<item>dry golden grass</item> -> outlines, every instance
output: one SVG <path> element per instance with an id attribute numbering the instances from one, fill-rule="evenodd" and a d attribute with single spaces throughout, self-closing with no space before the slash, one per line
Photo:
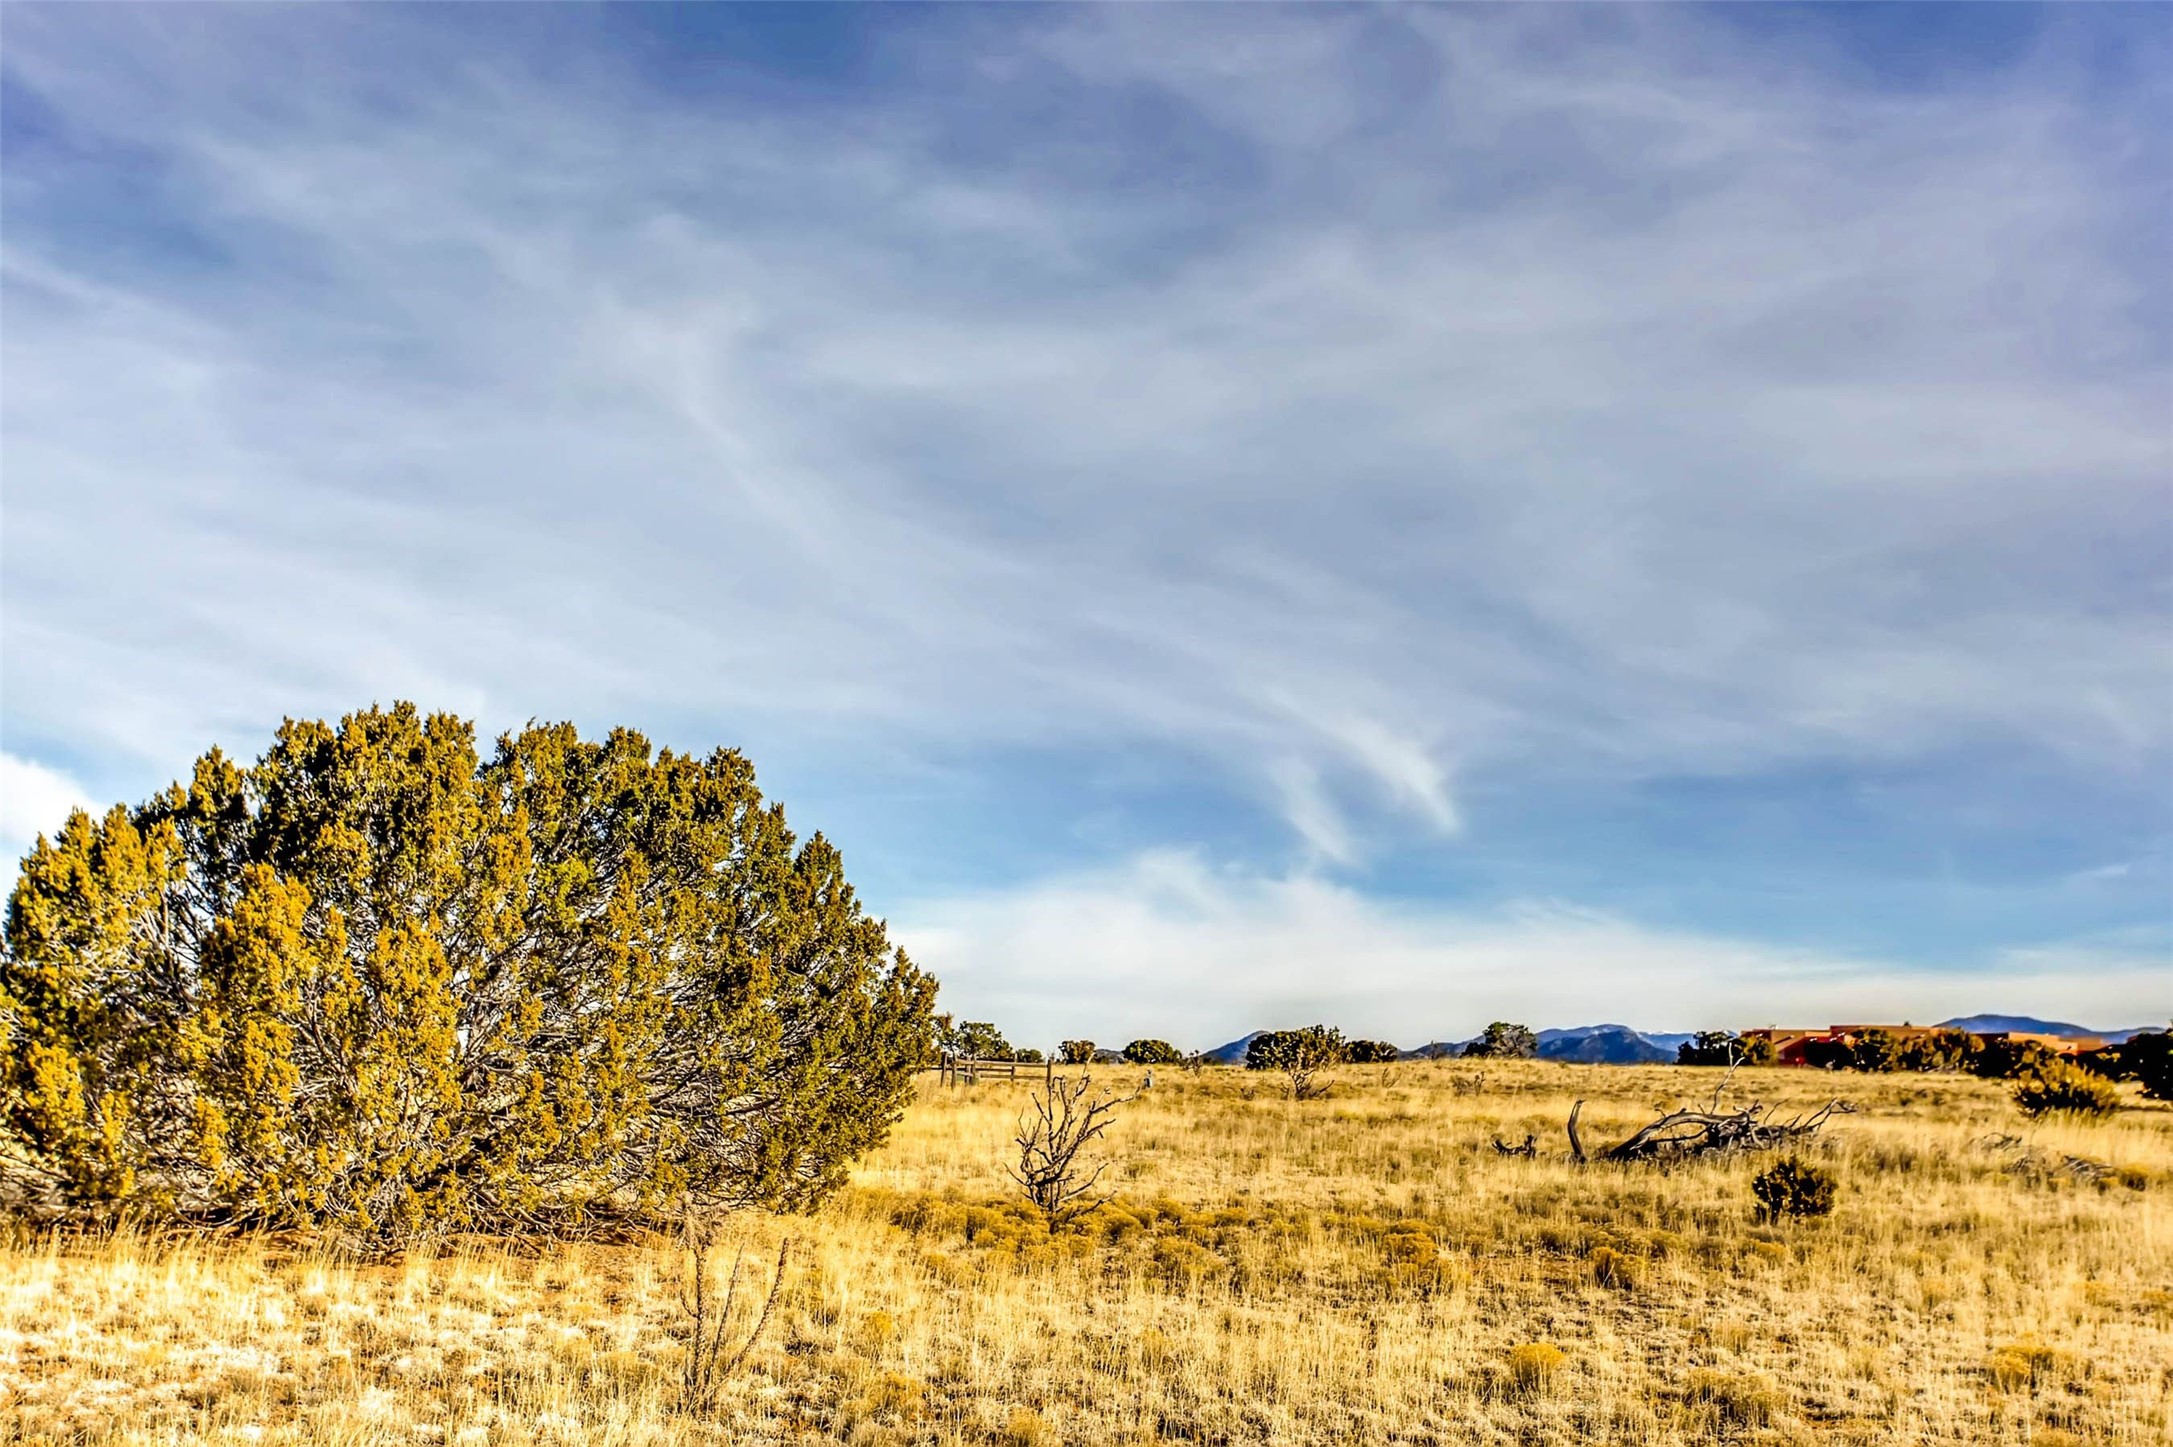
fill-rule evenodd
<path id="1" fill-rule="evenodd" d="M 1995 1082 L 1744 1071 L 1735 1093 L 1801 1103 L 1836 1088 L 1857 1104 L 1814 1152 L 1843 1182 L 1833 1217 L 1768 1229 L 1752 1222 L 1749 1161 L 1576 1169 L 1559 1157 L 1569 1101 L 1586 1095 L 1589 1138 L 1614 1139 L 1660 1104 L 1709 1090 L 1718 1072 L 1490 1064 L 1482 1091 L 1457 1090 L 1475 1068 L 1456 1063 L 1345 1069 L 1329 1099 L 1293 1104 L 1268 1079 L 1233 1070 L 1164 1073 L 1113 1134 L 1115 1201 L 1077 1234 L 1052 1239 L 1013 1205 L 999 1166 L 1027 1083 L 926 1090 L 891 1144 L 814 1220 L 738 1222 L 750 1258 L 795 1232 L 803 1244 L 773 1325 L 707 1422 L 678 1414 L 674 1244 L 517 1248 L 471 1242 L 381 1266 L 341 1261 L 274 1242 L 192 1239 L 29 1240 L 0 1252 L 0 1442 L 1092 1444 L 1167 1441 L 1250 1443 L 2165 1443 L 2173 1418 L 2173 1110 L 2136 1101 L 2108 1122 L 2024 1125 Z M 1977 1142 L 1995 1131 L 2127 1169 L 2101 1186 L 2014 1172 Z M 1503 1159 L 1486 1142 L 1531 1130 L 1553 1159 Z"/>

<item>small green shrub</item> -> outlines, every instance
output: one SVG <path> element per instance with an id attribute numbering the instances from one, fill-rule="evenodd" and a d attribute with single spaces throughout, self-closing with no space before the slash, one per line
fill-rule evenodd
<path id="1" fill-rule="evenodd" d="M 1180 1237 L 1163 1237 L 1156 1242 L 1153 1252 L 1153 1263 L 1159 1275 L 1170 1285 L 1183 1288 L 1192 1286 L 1211 1276 L 1222 1276 L 1228 1269 L 1223 1259 L 1210 1249 Z"/>
<path id="2" fill-rule="evenodd" d="M 1595 1282 L 1600 1286 L 1625 1291 L 1633 1290 L 1638 1286 L 1640 1277 L 1640 1264 L 1637 1259 L 1610 1247 L 1602 1246 L 1595 1249 L 1589 1257 Z"/>
<path id="3" fill-rule="evenodd" d="M 1685 1383 L 1684 1401 L 1719 1428 L 1740 1430 L 1764 1428 L 1770 1424 L 1781 1408 L 1781 1398 L 1772 1386 L 1756 1378 L 1728 1375 L 1717 1371 L 1700 1369 L 1692 1372 Z"/>
<path id="4" fill-rule="evenodd" d="M 1550 1344 L 1536 1343 L 1516 1346 L 1507 1354 L 1510 1379 L 1517 1390 L 1525 1394 L 1537 1394 L 1550 1385 L 1558 1375 L 1566 1360 L 1565 1353 Z"/>
<path id="5" fill-rule="evenodd" d="M 2119 1091 L 2114 1083 L 2064 1061 L 2052 1061 L 2039 1065 L 2018 1080 L 2013 1097 L 2018 1108 L 2032 1118 L 2050 1114 L 2093 1116 L 2109 1114 L 2119 1107 Z"/>
<path id="6" fill-rule="evenodd" d="M 1023 1407 L 1013 1409 L 1010 1416 L 1004 1440 L 1014 1447 L 1039 1447 L 1056 1439 L 1047 1422 L 1038 1413 Z"/>
<path id="7" fill-rule="evenodd" d="M 1759 1204 L 1758 1217 L 1765 1221 L 1828 1215 L 1833 1211 L 1838 1183 L 1830 1172 L 1790 1157 L 1776 1163 L 1753 1179 L 1751 1189 Z"/>
<path id="8" fill-rule="evenodd" d="M 1994 1350 L 1987 1359 L 1986 1372 L 1996 1387 L 2009 1391 L 2033 1391 L 2064 1374 L 2069 1366 L 2068 1359 L 2052 1347 L 2033 1341 L 2023 1341 L 2004 1345 Z"/>

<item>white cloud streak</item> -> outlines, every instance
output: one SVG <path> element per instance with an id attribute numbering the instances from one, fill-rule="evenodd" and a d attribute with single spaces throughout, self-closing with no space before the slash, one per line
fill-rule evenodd
<path id="1" fill-rule="evenodd" d="M 97 812 L 101 807 L 76 781 L 61 772 L 9 753 L 0 752 L 0 871 L 0 888 L 11 887 L 18 860 L 31 849 L 38 837 L 55 835 L 76 808 Z"/>
<path id="2" fill-rule="evenodd" d="M 910 951 L 944 962 L 943 1006 L 967 1018 L 995 1018 L 1023 1045 L 1083 1036 L 1113 1042 L 1155 1035 L 1205 1049 L 1253 1030 L 1322 1022 L 1409 1048 L 1432 1040 L 1469 1038 L 1493 1018 L 1525 1019 L 1536 1026 L 1611 1021 L 1657 1031 L 1823 1023 L 1844 1019 L 1937 1020 L 1992 1009 L 2118 1028 L 2134 1024 L 2151 1005 L 2166 1006 L 2173 963 L 2143 940 L 2074 942 L 2011 951 L 1991 969 L 1948 971 L 1665 929 L 1548 900 L 1478 910 L 1383 901 L 1310 873 L 1271 877 L 1215 869 L 1193 853 L 1158 851 L 1105 870 L 1048 879 L 1025 889 L 909 907 L 893 924 Z"/>

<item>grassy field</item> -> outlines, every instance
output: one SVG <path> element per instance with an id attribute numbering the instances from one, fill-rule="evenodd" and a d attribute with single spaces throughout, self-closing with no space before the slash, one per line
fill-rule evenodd
<path id="1" fill-rule="evenodd" d="M 0 1251 L 0 1442 L 905 1443 L 2166 1443 L 2173 1427 L 2173 1109 L 2137 1100 L 2106 1122 L 2025 1125 L 1998 1084 L 1963 1078 L 1743 1071 L 1734 1095 L 1808 1104 L 1836 1089 L 1857 1106 L 1808 1151 L 1841 1178 L 1832 1217 L 1768 1228 L 1751 1219 L 1750 1160 L 1578 1169 L 1564 1160 L 1563 1117 L 1581 1095 L 1588 1141 L 1617 1139 L 1660 1105 L 1710 1091 L 1718 1071 L 1455 1063 L 1345 1068 L 1327 1100 L 1289 1102 L 1271 1079 L 1237 1070 L 1165 1071 L 1110 1136 L 1112 1202 L 1077 1232 L 1053 1238 L 1014 1205 L 1000 1168 L 1028 1083 L 926 1089 L 889 1146 L 816 1218 L 732 1222 L 718 1264 L 798 1240 L 771 1325 L 707 1419 L 678 1412 L 680 1250 L 670 1241 L 526 1248 L 469 1240 L 386 1264 L 354 1263 L 279 1240 L 29 1238 Z M 2015 1165 L 2024 1149 L 2082 1155 L 2124 1170 L 2097 1184 Z M 1538 1161 L 1498 1157 L 1488 1137 L 1540 1136 Z"/>

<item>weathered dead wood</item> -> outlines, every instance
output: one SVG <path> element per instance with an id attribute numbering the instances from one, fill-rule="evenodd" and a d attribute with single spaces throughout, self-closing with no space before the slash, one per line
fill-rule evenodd
<path id="1" fill-rule="evenodd" d="M 1992 1154 L 2020 1153 L 2004 1165 L 2004 1170 L 2039 1181 L 2061 1175 L 2088 1184 L 2100 1184 L 2117 1173 L 2116 1168 L 2105 1162 L 2048 1149 L 2028 1146 L 2021 1138 L 2010 1134 L 1996 1134 L 1980 1140 L 1979 1145 Z"/>
<path id="2" fill-rule="evenodd" d="M 1854 1106 L 1835 1098 L 1815 1111 L 1779 1120 L 1768 1105 L 1756 1104 L 1731 1112 L 1717 1109 L 1718 1091 L 1712 1109 L 1687 1108 L 1664 1113 L 1621 1142 L 1598 1153 L 1597 1159 L 1615 1161 L 1671 1160 L 1691 1156 L 1733 1152 L 1764 1151 L 1816 1133 L 1834 1113 L 1853 1113 Z M 1567 1126 L 1573 1160 L 1584 1163 L 1588 1158 L 1576 1126 L 1583 1100 L 1572 1106 Z"/>
<path id="3" fill-rule="evenodd" d="M 1536 1135 L 1528 1133 L 1522 1144 L 1514 1146 L 1505 1144 L 1497 1135 L 1492 1140 L 1493 1148 L 1499 1155 L 1531 1159 L 1537 1155 Z"/>

